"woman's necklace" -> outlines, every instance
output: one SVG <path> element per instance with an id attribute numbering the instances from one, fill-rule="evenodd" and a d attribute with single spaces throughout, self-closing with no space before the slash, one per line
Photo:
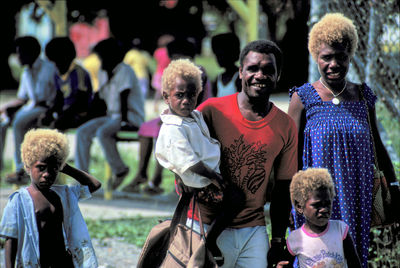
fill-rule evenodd
<path id="1" fill-rule="evenodd" d="M 347 84 L 347 80 L 345 80 L 345 83 L 343 88 L 338 94 L 334 94 L 332 90 L 326 85 L 325 84 L 322 79 L 322 78 L 321 76 L 319 80 L 320 82 L 325 88 L 329 90 L 334 97 L 332 100 L 332 103 L 336 105 L 339 105 L 340 104 L 340 100 L 337 97 L 341 94 L 343 93 L 346 88 Z"/>

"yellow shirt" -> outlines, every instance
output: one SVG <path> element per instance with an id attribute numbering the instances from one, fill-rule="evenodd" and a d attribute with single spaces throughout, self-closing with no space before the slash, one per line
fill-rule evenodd
<path id="1" fill-rule="evenodd" d="M 136 49 L 130 49 L 126 54 L 124 59 L 124 63 L 128 64 L 134 71 L 138 79 L 148 78 L 148 71 L 147 67 L 148 67 L 150 59 L 149 60 L 149 55 L 144 51 L 140 51 Z"/>
<path id="2" fill-rule="evenodd" d="M 97 92 L 99 88 L 100 85 L 99 84 L 98 74 L 101 67 L 101 61 L 98 56 L 94 53 L 92 53 L 84 59 L 82 63 L 82 64 L 87 71 L 89 72 L 91 79 L 93 90 L 93 92 Z"/>

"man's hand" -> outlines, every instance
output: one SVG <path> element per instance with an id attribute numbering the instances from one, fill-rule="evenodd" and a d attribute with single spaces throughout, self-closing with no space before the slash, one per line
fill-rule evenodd
<path id="1" fill-rule="evenodd" d="M 285 254 L 285 246 L 286 242 L 284 238 L 272 238 L 271 241 L 271 246 L 268 252 L 267 256 L 268 264 L 268 268 L 276 267 L 280 267 L 276 265 L 282 260 L 282 259 Z"/>

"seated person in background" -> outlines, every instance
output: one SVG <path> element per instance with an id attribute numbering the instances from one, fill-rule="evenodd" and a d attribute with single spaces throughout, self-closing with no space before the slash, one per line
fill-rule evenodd
<path id="1" fill-rule="evenodd" d="M 97 54 L 101 61 L 101 67 L 104 71 L 99 73 L 107 77 L 106 81 L 100 82 L 99 97 L 103 99 L 106 105 L 107 115 L 91 119 L 79 127 L 76 134 L 76 151 L 75 164 L 77 168 L 87 172 L 89 167 L 90 159 L 90 148 L 94 137 L 97 137 L 103 150 L 105 157 L 111 168 L 113 174 L 111 180 L 113 190 L 120 185 L 129 172 L 129 167 L 124 164 L 118 151 L 116 141 L 116 134 L 121 128 L 133 130 L 138 130 L 144 119 L 144 99 L 136 76 L 132 68 L 123 62 L 123 58 L 125 53 L 120 42 L 112 37 L 99 42 L 93 49 L 93 52 Z"/>
<path id="2" fill-rule="evenodd" d="M 303 267 L 361 267 L 361 263 L 354 245 L 353 240 L 349 232 L 349 227 L 344 221 L 338 220 L 330 220 L 335 189 L 332 179 L 327 169 L 323 168 L 308 168 L 307 170 L 297 172 L 293 177 L 290 187 L 290 192 L 292 204 L 298 213 L 304 215 L 305 219 L 305 223 L 299 228 L 290 233 L 287 240 L 287 250 L 286 257 L 281 257 L 286 260 L 278 263 L 277 267 L 294 267 L 288 264 L 293 262 L 295 256 L 298 256 L 299 266 Z"/>
<path id="3" fill-rule="evenodd" d="M 240 41 L 238 37 L 233 33 L 224 33 L 213 36 L 211 42 L 212 50 L 216 57 L 218 63 L 221 68 L 224 68 L 224 72 L 218 75 L 216 79 L 213 84 L 212 90 L 213 92 L 213 96 L 220 97 L 233 94 L 240 91 L 241 87 L 241 82 L 239 76 L 238 68 L 235 63 L 238 61 L 240 52 Z"/>
<path id="4" fill-rule="evenodd" d="M 57 95 L 55 105 L 46 113 L 46 117 L 43 121 L 59 130 L 65 130 L 71 128 L 76 128 L 87 121 L 88 109 L 92 100 L 92 87 L 90 77 L 88 72 L 74 61 L 76 54 L 75 46 L 69 37 L 55 37 L 46 46 L 45 50 L 47 58 L 57 66 L 59 73 L 55 76 L 56 81 Z"/>
<path id="5" fill-rule="evenodd" d="M 78 206 L 78 200 L 83 200 L 91 197 L 91 194 L 101 187 L 101 183 L 91 175 L 75 168 L 66 163 L 69 151 L 67 137 L 56 130 L 44 129 L 34 129 L 27 132 L 20 148 L 25 169 L 30 175 L 31 185 L 25 188 L 20 189 L 11 195 L 4 210 L 0 226 L 0 236 L 5 237 L 5 267 L 97 267 L 97 261 L 86 224 Z M 69 175 L 80 184 L 72 186 L 54 184 L 59 172 Z"/>
<path id="6" fill-rule="evenodd" d="M 158 108 L 158 101 L 162 99 L 161 88 L 161 79 L 163 71 L 167 67 L 171 60 L 169 56 L 168 57 L 168 52 L 166 46 L 168 43 L 175 39 L 175 37 L 169 34 L 163 34 L 158 37 L 157 43 L 157 47 L 153 53 L 153 57 L 156 62 L 156 68 L 153 74 L 151 82 L 151 87 L 155 90 L 154 101 L 154 110 L 157 114 L 159 113 Z"/>
<path id="7" fill-rule="evenodd" d="M 139 136 L 140 149 L 139 158 L 139 168 L 133 181 L 126 186 L 122 191 L 131 192 L 140 192 L 140 184 L 148 183 L 144 188 L 144 192 L 151 195 L 160 194 L 164 191 L 160 186 L 162 182 L 162 175 L 163 167 L 155 160 L 155 169 L 152 180 L 148 182 L 147 170 L 154 144 L 158 136 L 162 122 L 159 116 L 142 124 L 138 132 Z M 196 53 L 194 43 L 184 38 L 176 38 L 176 39 L 167 44 L 167 49 L 169 58 L 174 59 L 186 58 L 192 60 L 194 59 Z M 198 94 L 196 106 L 211 96 L 211 83 L 204 68 L 201 66 L 197 66 L 201 69 L 202 91 Z"/>
<path id="8" fill-rule="evenodd" d="M 132 41 L 132 46 L 130 50 L 126 54 L 124 58 L 124 63 L 130 65 L 134 71 L 139 81 L 140 86 L 144 97 L 146 99 L 149 89 L 150 84 L 149 79 L 150 75 L 149 74 L 149 66 L 151 59 L 151 57 L 147 51 L 141 49 L 141 40 L 138 38 L 134 38 Z"/>
<path id="9" fill-rule="evenodd" d="M 15 40 L 16 49 L 21 65 L 25 66 L 22 73 L 16 99 L 9 101 L 0 108 L 0 113 L 6 115 L 6 119 L 1 122 L 0 162 L 3 162 L 3 151 L 6 138 L 6 133 L 8 126 L 12 125 L 14 138 L 14 160 L 16 171 L 14 173 L 7 175 L 6 182 L 16 184 L 26 184 L 29 180 L 29 176 L 25 173 L 21 159 L 20 152 L 20 148 L 24 135 L 30 128 L 38 126 L 41 121 L 37 119 L 42 117 L 54 103 L 56 97 L 55 76 L 57 72 L 56 66 L 49 61 L 39 57 L 41 52 L 41 47 L 37 39 L 31 36 L 23 36 Z"/>

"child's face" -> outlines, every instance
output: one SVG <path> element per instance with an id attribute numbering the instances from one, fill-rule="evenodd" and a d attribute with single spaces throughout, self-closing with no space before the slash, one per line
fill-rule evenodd
<path id="1" fill-rule="evenodd" d="M 58 175 L 60 168 L 60 163 L 53 157 L 51 157 L 46 159 L 37 161 L 31 166 L 28 170 L 30 174 L 32 185 L 36 188 L 40 190 L 48 190 L 52 186 L 56 179 Z"/>
<path id="2" fill-rule="evenodd" d="M 306 202 L 304 208 L 302 212 L 306 220 L 307 224 L 311 226 L 322 227 L 326 226 L 330 218 L 332 210 L 332 199 L 327 188 L 320 188 L 315 191 L 309 195 L 309 199 Z"/>
<path id="3" fill-rule="evenodd" d="M 163 94 L 165 102 L 169 107 L 170 112 L 179 116 L 185 117 L 189 116 L 191 112 L 196 108 L 197 93 L 196 84 L 194 79 L 182 79 L 182 77 L 178 76 L 175 81 L 175 86 L 170 90 L 169 94 L 164 92 Z"/>

